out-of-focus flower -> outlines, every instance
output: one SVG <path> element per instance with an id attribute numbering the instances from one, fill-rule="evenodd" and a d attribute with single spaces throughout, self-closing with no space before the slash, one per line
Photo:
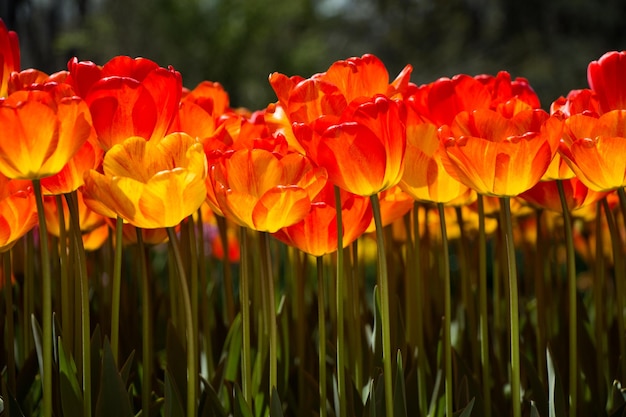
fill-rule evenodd
<path id="1" fill-rule="evenodd" d="M 591 204 L 595 203 L 606 196 L 609 192 L 600 192 L 592 190 L 586 187 L 578 178 L 574 177 L 569 179 L 560 180 L 562 183 L 567 205 L 569 211 L 575 216 L 579 210 Z M 562 213 L 562 206 L 556 182 L 556 180 L 552 181 L 542 181 L 520 195 L 521 198 L 536 206 Z"/>
<path id="2" fill-rule="evenodd" d="M 379 198 L 381 214 L 381 222 L 383 227 L 388 225 L 403 217 L 406 214 L 414 207 L 414 198 L 398 186 L 394 186 L 379 193 Z M 375 231 L 375 223 L 373 217 L 366 231 L 365 232 L 370 233 Z"/>
<path id="3" fill-rule="evenodd" d="M 68 62 L 69 75 L 66 82 L 71 85 L 79 95 L 85 99 L 91 113 L 100 145 L 105 151 L 128 138 L 134 136 L 142 137 L 146 140 L 159 139 L 165 136 L 178 111 L 182 92 L 182 81 L 180 73 L 171 68 L 167 69 L 160 67 L 154 62 L 144 58 L 132 58 L 125 56 L 116 56 L 101 67 L 89 61 L 78 61 L 75 57 Z"/>
<path id="4" fill-rule="evenodd" d="M 5 98 L 0 98 L 0 126 L 2 126 L 2 136 L 0 140 L 0 171 L 9 178 L 30 179 L 38 179 L 57 174 L 93 134 L 89 109 L 83 100 L 74 94 L 73 90 L 67 85 L 63 84 L 50 83 L 41 85 L 39 89 L 17 91 Z"/>
<path id="5" fill-rule="evenodd" d="M 12 71 L 20 71 L 20 53 L 18 35 L 13 31 L 9 31 L 1 18 L 0 20 L 0 97 L 4 97 L 8 96 L 8 82 Z"/>
<path id="6" fill-rule="evenodd" d="M 8 250 L 13 246 L 15 242 L 29 231 L 37 224 L 37 216 L 35 199 L 32 187 L 29 181 L 15 180 L 11 180 L 0 174 L 0 252 L 4 252 Z"/>
<path id="7" fill-rule="evenodd" d="M 207 169 L 206 158 L 200 143 L 186 133 L 172 133 L 157 141 L 147 141 L 140 137 L 132 137 L 110 149 L 105 155 L 101 173 L 95 170 L 88 171 L 85 175 L 84 191 L 86 204 L 102 215 L 113 218 L 119 216 L 136 227 L 147 228 L 173 227 L 200 207 L 206 196 L 205 178 Z"/>
<path id="8" fill-rule="evenodd" d="M 302 251 L 313 256 L 321 256 L 337 251 L 337 212 L 334 186 L 328 182 L 311 203 L 310 212 L 299 222 L 290 226 L 282 228 L 272 235 L 277 239 Z M 348 246 L 365 232 L 372 219 L 372 212 L 369 199 L 342 190 L 340 191 L 343 233 L 342 240 L 344 247 Z"/>
<path id="9" fill-rule="evenodd" d="M 76 193 L 78 205 L 79 222 L 84 248 L 88 251 L 93 251 L 99 249 L 105 242 L 109 234 L 109 228 L 105 217 L 93 211 L 85 205 L 81 192 Z M 60 217 L 56 198 L 52 196 L 46 196 L 44 199 L 44 205 L 47 229 L 50 234 L 60 237 Z M 69 210 L 64 200 L 62 205 L 65 229 L 69 231 L 70 225 L 70 219 Z"/>

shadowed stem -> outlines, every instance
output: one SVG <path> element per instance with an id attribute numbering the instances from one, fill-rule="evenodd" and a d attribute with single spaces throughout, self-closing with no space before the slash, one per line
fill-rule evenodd
<path id="1" fill-rule="evenodd" d="M 74 340 L 73 328 L 74 324 L 73 319 L 74 315 L 71 313 L 71 309 L 74 304 L 73 293 L 70 293 L 70 284 L 74 282 L 70 280 L 68 255 L 67 250 L 67 239 L 63 200 L 62 195 L 56 195 L 55 200 L 57 207 L 59 226 L 59 259 L 60 269 L 61 291 L 61 302 L 62 320 L 63 340 L 66 346 L 73 346 Z"/>
<path id="2" fill-rule="evenodd" d="M 520 362 L 519 341 L 519 306 L 518 283 L 514 244 L 512 226 L 512 222 L 510 206 L 510 197 L 500 197 L 502 215 L 503 239 L 505 243 L 506 250 L 507 272 L 509 284 L 510 328 L 510 360 L 511 382 L 511 394 L 513 417 L 521 417 L 521 395 L 520 391 L 521 387 Z"/>
<path id="3" fill-rule="evenodd" d="M 624 257 L 624 244 L 615 220 L 613 214 L 608 207 L 608 203 L 606 203 L 605 210 L 606 210 L 614 253 L 613 253 L 615 273 L 616 296 L 618 328 L 623 330 L 625 325 L 624 314 L 624 310 L 626 306 L 625 285 L 624 281 L 626 273 Z M 626 354 L 626 332 L 620 330 L 619 335 L 619 357 L 624 358 Z M 618 193 L 621 210 L 626 223 L 626 196 L 623 188 L 618 188 Z M 621 374 L 619 380 L 623 382 L 626 378 L 626 360 L 621 360 Z"/>
<path id="4" fill-rule="evenodd" d="M 260 232 L 261 257 L 262 273 L 265 279 L 264 285 L 267 296 L 267 301 L 266 306 L 267 310 L 266 315 L 268 321 L 269 331 L 269 371 L 270 393 L 274 388 L 278 389 L 277 380 L 277 354 L 278 346 L 276 309 L 274 289 L 274 280 L 271 268 L 271 257 L 269 245 L 269 234 L 266 232 Z"/>
<path id="5" fill-rule="evenodd" d="M 247 404 L 251 405 L 252 396 L 251 359 L 250 321 L 249 271 L 248 263 L 251 258 L 248 252 L 247 228 L 240 227 L 240 240 L 239 238 L 240 248 L 241 267 L 240 276 L 240 299 L 242 318 L 242 356 L 241 360 L 242 372 L 242 388 L 245 400 Z"/>
<path id="6" fill-rule="evenodd" d="M 345 282 L 343 238 L 342 206 L 341 202 L 340 187 L 334 186 L 337 226 L 337 266 L 336 289 L 337 338 L 337 388 L 339 400 L 339 416 L 343 417 L 347 416 L 347 406 L 345 375 L 345 345 L 344 322 L 344 294 Z"/>
<path id="7" fill-rule="evenodd" d="M 182 296 L 183 306 L 184 310 L 187 345 L 187 370 L 188 374 L 187 401 L 187 417 L 195 417 L 197 412 L 196 408 L 197 370 L 196 340 L 193 331 L 193 321 L 190 296 L 189 291 L 186 274 L 177 240 L 175 231 L 173 227 L 167 227 L 167 231 L 169 242 L 172 249 L 177 267 L 180 287 L 180 292 Z"/>
<path id="8" fill-rule="evenodd" d="M 479 193 L 477 198 L 478 208 L 479 232 L 478 238 L 479 264 L 479 303 L 480 348 L 480 352 L 482 372 L 482 388 L 485 405 L 484 412 L 486 417 L 491 417 L 491 400 L 490 379 L 491 373 L 490 369 L 488 319 L 487 290 L 487 272 L 485 220 L 483 196 Z"/>
<path id="9" fill-rule="evenodd" d="M 378 280 L 380 299 L 382 336 L 383 356 L 383 369 L 385 393 L 385 398 L 386 416 L 393 416 L 393 397 L 392 374 L 392 361 L 390 325 L 389 318 L 390 313 L 389 290 L 387 271 L 387 264 L 385 256 L 383 230 L 381 215 L 380 203 L 377 193 L 370 197 L 376 229 L 377 248 L 378 260 Z"/>
<path id="10" fill-rule="evenodd" d="M 82 368 L 83 376 L 83 416 L 87 417 L 91 416 L 91 347 L 90 340 L 91 334 L 89 300 L 89 285 L 87 273 L 87 265 L 85 252 L 80 227 L 78 203 L 76 191 L 65 195 L 70 215 L 71 232 L 73 236 L 72 240 L 74 244 L 80 290 L 81 322 L 82 322 L 81 335 L 82 358 L 83 362 Z"/>
<path id="11" fill-rule="evenodd" d="M 574 251 L 572 229 L 572 222 L 567 203 L 562 181 L 557 179 L 557 184 L 563 215 L 566 250 L 567 274 L 569 310 L 569 398 L 570 402 L 569 413 L 569 417 L 576 417 L 577 413 L 577 392 L 578 376 L 577 323 L 577 308 L 576 277 Z"/>
<path id="12" fill-rule="evenodd" d="M 114 264 L 112 285 L 111 314 L 111 348 L 115 362 L 118 363 L 119 345 L 119 322 L 120 308 L 121 286 L 122 252 L 123 254 L 123 220 L 119 215 L 116 220 L 115 235 L 115 243 Z"/>
<path id="13" fill-rule="evenodd" d="M 137 238 L 142 294 L 142 313 L 143 363 L 142 398 L 142 417 L 150 417 L 150 412 L 151 381 L 152 369 L 152 325 L 150 283 L 147 271 L 146 254 L 141 228 L 136 228 L 136 234 Z"/>
<path id="14" fill-rule="evenodd" d="M 326 417 L 327 413 L 326 405 L 327 401 L 326 372 L 326 329 L 325 306 L 325 294 L 323 258 L 320 256 L 316 258 L 318 285 L 318 322 L 319 352 L 318 356 L 319 362 L 319 376 L 320 410 L 320 417 Z"/>
<path id="15" fill-rule="evenodd" d="M 6 251 L 1 254 L 2 260 L 2 278 L 3 289 L 5 293 L 6 321 L 7 319 L 6 338 L 6 346 L 8 381 L 8 388 L 14 396 L 16 393 L 16 372 L 14 348 L 15 333 L 14 328 L 14 316 L 13 312 L 14 308 L 13 297 L 13 286 L 11 280 L 12 271 L 11 262 L 11 256 L 10 251 Z"/>
<path id="16" fill-rule="evenodd" d="M 44 417 L 52 417 L 52 401 L 53 397 L 52 386 L 52 355 L 53 351 L 52 328 L 52 294 L 51 275 L 48 244 L 48 236 L 44 210 L 43 199 L 40 180 L 34 179 L 33 184 L 37 208 L 39 227 L 39 238 L 41 254 L 42 288 L 43 344 L 42 374 L 43 394 L 43 400 L 42 409 Z"/>
<path id="17" fill-rule="evenodd" d="M 445 220 L 445 212 L 443 203 L 438 203 L 437 205 L 440 221 L 440 227 L 442 242 L 442 258 L 444 289 L 444 312 L 443 335 L 444 341 L 443 345 L 444 355 L 445 387 L 445 404 L 446 416 L 453 416 L 453 398 L 452 387 L 453 383 L 452 376 L 452 355 L 451 332 L 451 284 L 449 258 L 449 250 L 447 236 L 447 232 Z"/>

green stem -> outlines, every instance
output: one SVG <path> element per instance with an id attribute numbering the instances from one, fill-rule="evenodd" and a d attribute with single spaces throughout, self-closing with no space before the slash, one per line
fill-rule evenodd
<path id="1" fill-rule="evenodd" d="M 270 371 L 269 380 L 270 394 L 274 388 L 278 388 L 277 382 L 277 352 L 278 348 L 277 333 L 276 307 L 274 289 L 274 280 L 271 268 L 271 257 L 269 245 L 269 234 L 261 231 L 260 236 L 262 270 L 264 275 L 267 294 L 267 309 L 266 316 L 268 320 L 269 334 L 269 351 Z"/>
<path id="2" fill-rule="evenodd" d="M 189 227 L 187 229 L 189 234 L 189 238 L 190 272 L 190 291 L 192 315 L 192 333 L 194 337 L 194 341 L 198 341 L 199 329 L 198 315 L 199 309 L 199 300 L 198 296 L 199 290 L 198 267 L 198 257 L 195 232 L 195 226 L 193 216 L 187 218 Z M 198 355 L 195 356 L 196 370 L 195 375 L 197 380 L 199 375 L 198 362 Z M 195 381 L 196 387 L 199 381 Z M 224 254 L 228 254 L 226 250 Z"/>
<path id="3" fill-rule="evenodd" d="M 320 417 L 327 417 L 327 409 L 326 405 L 327 401 L 326 370 L 326 329 L 325 306 L 325 294 L 323 258 L 321 256 L 316 258 L 317 266 L 318 290 L 318 323 L 319 351 L 318 355 L 319 363 L 319 383 L 320 405 Z"/>
<path id="4" fill-rule="evenodd" d="M 249 262 L 251 258 L 248 253 L 247 231 L 245 227 L 240 227 L 240 237 L 239 241 L 240 245 L 241 270 L 240 277 L 240 300 L 242 316 L 242 342 L 243 346 L 242 357 L 242 386 L 244 397 L 247 403 L 251 405 L 252 397 L 251 361 L 250 316 L 249 274 Z"/>
<path id="5" fill-rule="evenodd" d="M 91 394 L 91 347 L 90 340 L 91 336 L 90 323 L 89 294 L 89 284 L 87 272 L 87 264 L 80 226 L 77 196 L 75 192 L 66 195 L 66 199 L 70 215 L 71 230 L 73 237 L 78 275 L 80 286 L 80 295 L 81 317 L 82 322 L 81 335 L 82 360 L 83 362 L 82 370 L 83 374 L 83 415 L 87 417 L 91 416 L 92 403 Z"/>
<path id="6" fill-rule="evenodd" d="M 345 279 L 344 260 L 343 237 L 343 231 L 342 208 L 340 187 L 335 186 L 334 189 L 336 210 L 337 232 L 337 266 L 336 289 L 336 304 L 337 326 L 337 388 L 340 408 L 339 415 L 341 417 L 347 416 L 347 406 L 345 372 L 345 345 L 344 322 L 344 297 Z"/>
<path id="7" fill-rule="evenodd" d="M 420 207 L 419 203 L 414 202 L 413 209 L 413 233 L 414 239 L 412 259 L 413 258 L 414 279 L 410 280 L 415 282 L 415 290 L 408 297 L 415 297 L 414 301 L 410 298 L 406 302 L 414 305 L 415 313 L 414 317 L 416 322 L 415 326 L 417 345 L 417 365 L 418 395 L 420 414 L 422 416 L 426 416 L 428 409 L 428 401 L 426 380 L 427 372 L 427 366 L 425 345 L 424 338 L 424 318 L 425 304 L 421 256 L 421 241 L 419 229 L 420 220 L 419 217 L 419 211 Z"/>
<path id="8" fill-rule="evenodd" d="M 626 304 L 625 289 L 624 279 L 626 279 L 626 265 L 624 261 L 624 244 L 615 220 L 612 213 L 606 206 L 608 224 L 611 232 L 611 239 L 613 246 L 613 253 L 615 273 L 617 316 L 618 328 L 623 330 L 625 325 L 624 312 Z M 619 335 L 619 358 L 626 358 L 626 332 L 620 330 Z M 622 213 L 626 220 L 626 196 L 622 187 L 618 192 Z M 626 361 L 621 359 L 621 372 L 619 380 L 626 381 Z"/>
<path id="9" fill-rule="evenodd" d="M 442 243 L 442 257 L 444 288 L 444 322 L 443 326 L 444 346 L 443 345 L 444 353 L 445 389 L 445 402 L 446 416 L 453 416 L 453 401 L 452 358 L 451 329 L 451 283 L 449 259 L 449 251 L 445 218 L 445 211 L 442 203 L 437 204 L 439 214 Z"/>
<path id="10" fill-rule="evenodd" d="M 65 219 L 63 207 L 63 200 L 61 195 L 56 195 L 55 198 L 57 209 L 59 224 L 59 252 L 61 291 L 61 306 L 63 339 L 65 346 L 73 346 L 73 316 L 71 309 L 74 304 L 73 296 L 71 296 L 70 287 L 70 276 L 68 268 L 67 241 Z"/>
<path id="11" fill-rule="evenodd" d="M 115 235 L 115 244 L 114 263 L 112 287 L 111 310 L 111 348 L 115 362 L 118 363 L 119 345 L 119 325 L 120 309 L 121 287 L 122 251 L 123 253 L 123 219 L 118 216 L 116 220 Z"/>
<path id="12" fill-rule="evenodd" d="M 3 287 L 5 294 L 6 320 L 6 346 L 8 381 L 8 387 L 12 394 L 12 395 L 16 395 L 16 390 L 17 386 L 16 379 L 16 368 L 14 348 L 15 333 L 14 328 L 14 318 L 13 287 L 11 280 L 12 269 L 11 264 L 11 255 L 10 251 L 6 251 L 1 254 L 2 260 Z"/>
<path id="13" fill-rule="evenodd" d="M 491 417 L 491 391 L 490 383 L 491 374 L 490 367 L 488 319 L 487 271 L 486 235 L 485 230 L 485 218 L 483 196 L 478 193 L 478 199 L 479 237 L 478 235 L 479 267 L 479 306 L 480 345 L 480 350 L 482 374 L 482 388 L 485 406 L 484 411 L 485 417 Z"/>
<path id="14" fill-rule="evenodd" d="M 577 301 L 576 280 L 575 259 L 572 229 L 572 222 L 567 203 L 563 184 L 561 180 L 557 180 L 557 184 L 563 215 L 566 250 L 568 293 L 569 317 L 569 398 L 570 402 L 569 413 L 569 417 L 576 417 L 578 401 L 577 396 L 578 372 L 578 360 L 577 315 Z"/>
<path id="15" fill-rule="evenodd" d="M 372 205 L 373 213 L 376 229 L 377 248 L 378 258 L 378 283 L 380 290 L 381 322 L 382 330 L 383 362 L 383 367 L 385 395 L 386 416 L 393 416 L 393 397 L 392 374 L 391 330 L 389 320 L 390 312 L 389 289 L 387 273 L 387 265 L 384 247 L 383 229 L 381 215 L 380 203 L 377 193 L 370 197 Z"/>
<path id="16" fill-rule="evenodd" d="M 44 417 L 52 417 L 52 411 L 53 390 L 52 381 L 53 349 L 52 320 L 52 294 L 51 275 L 48 242 L 48 237 L 41 186 L 39 178 L 32 181 L 34 189 L 38 214 L 41 257 L 42 285 L 42 295 L 43 301 L 42 305 L 43 327 L 43 367 L 42 371 L 43 391 L 43 400 L 42 409 Z"/>
<path id="17" fill-rule="evenodd" d="M 193 330 L 193 321 L 191 303 L 186 273 L 177 240 L 175 231 L 173 227 L 167 227 L 167 232 L 170 246 L 173 252 L 177 269 L 184 311 L 187 345 L 187 377 L 188 381 L 187 388 L 187 417 L 194 417 L 197 413 L 196 398 L 198 374 L 196 347 L 196 339 Z"/>
<path id="18" fill-rule="evenodd" d="M 143 344 L 142 348 L 143 364 L 142 397 L 142 417 L 150 417 L 150 412 L 151 394 L 152 388 L 151 384 L 152 378 L 152 324 L 153 318 L 151 312 L 151 306 L 150 281 L 148 275 L 146 258 L 147 254 L 144 244 L 142 230 L 141 228 L 136 228 L 136 234 L 138 246 L 139 268 L 141 280 L 142 296 L 142 334 Z"/>
<path id="19" fill-rule="evenodd" d="M 596 281 L 593 288 L 593 293 L 595 312 L 595 316 L 594 327 L 596 343 L 596 381 L 598 388 L 602 393 L 606 393 L 606 380 L 604 376 L 608 374 L 608 362 L 606 359 L 608 355 L 607 340 L 607 335 L 604 300 L 605 280 L 604 250 L 603 243 L 602 217 L 601 213 L 602 207 L 602 203 L 598 201 L 596 211 L 595 231 L 596 235 L 595 256 L 595 264 L 594 266 Z"/>
<path id="20" fill-rule="evenodd" d="M 519 306 L 518 283 L 517 272 L 510 205 L 510 197 L 500 197 L 503 219 L 502 225 L 503 227 L 503 237 L 506 249 L 507 272 L 509 285 L 510 327 L 510 341 L 511 393 L 513 417 L 521 417 L 521 395 L 520 391 L 521 387 L 520 362 L 519 341 Z"/>
<path id="21" fill-rule="evenodd" d="M 542 210 L 537 210 L 536 215 L 536 253 L 537 255 L 535 265 L 535 289 L 537 324 L 537 345 L 536 349 L 537 361 L 537 370 L 540 381 L 546 383 L 547 373 L 547 361 L 545 352 L 547 348 L 546 338 L 547 333 L 546 322 L 547 320 L 545 296 L 545 263 L 544 259 L 548 257 L 543 256 L 546 250 L 546 247 L 542 233 Z"/>
<path id="22" fill-rule="evenodd" d="M 220 216 L 216 216 L 216 220 L 218 227 L 218 231 L 222 245 L 224 257 L 223 258 L 223 282 L 225 301 L 227 323 L 232 323 L 235 317 L 235 305 L 233 289 L 233 283 L 229 253 L 228 243 L 227 224 L 226 219 Z"/>

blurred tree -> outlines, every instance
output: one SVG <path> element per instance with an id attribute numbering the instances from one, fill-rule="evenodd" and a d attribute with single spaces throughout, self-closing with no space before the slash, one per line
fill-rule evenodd
<path id="1" fill-rule="evenodd" d="M 19 32 L 23 54 L 23 67 L 35 67 L 51 73 L 63 68 L 71 55 L 101 64 L 116 55 L 146 56 L 165 66 L 172 65 L 182 73 L 185 85 L 191 88 L 204 79 L 221 82 L 230 94 L 232 105 L 256 109 L 276 100 L 266 78 L 273 71 L 306 76 L 325 70 L 335 60 L 370 52 L 380 56 L 388 67 L 392 78 L 408 62 L 414 66 L 413 81 L 419 84 L 459 73 L 495 73 L 501 69 L 528 78 L 547 108 L 551 101 L 573 89 L 586 87 L 586 65 L 609 50 L 623 49 L 626 39 L 621 18 L 626 15 L 626 3 L 621 0 L 603 0 L 596 2 L 581 0 L 525 1 L 489 0 L 224 0 L 2 0 L 1 16 L 10 28 Z"/>

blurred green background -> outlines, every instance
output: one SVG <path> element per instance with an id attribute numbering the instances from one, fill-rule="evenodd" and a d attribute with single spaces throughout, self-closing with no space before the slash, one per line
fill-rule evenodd
<path id="1" fill-rule="evenodd" d="M 22 53 L 22 68 L 34 67 L 49 72 L 61 71 L 72 56 L 102 64 L 115 55 L 145 56 L 164 66 L 171 65 L 182 73 L 185 86 L 192 88 L 202 80 L 220 81 L 229 92 L 232 105 L 260 109 L 276 99 L 266 79 L 272 71 L 307 76 L 326 70 L 333 61 L 372 52 L 385 62 L 392 78 L 409 62 L 414 68 L 412 79 L 417 85 L 459 73 L 495 73 L 500 70 L 528 78 L 547 110 L 552 101 L 572 89 L 586 87 L 586 65 L 607 51 L 626 49 L 626 2 L 619 0 L 590 1 L 586 0 L 318 0 L 0 0 L 0 15 L 9 28 L 18 31 Z"/>

